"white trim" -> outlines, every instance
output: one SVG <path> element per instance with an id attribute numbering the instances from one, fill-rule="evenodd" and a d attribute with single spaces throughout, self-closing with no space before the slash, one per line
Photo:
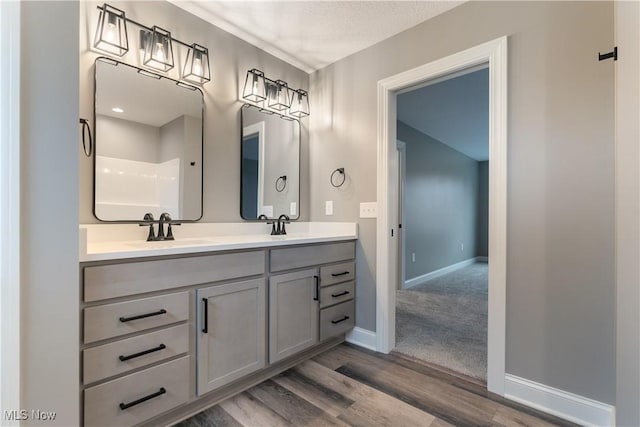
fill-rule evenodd
<path id="1" fill-rule="evenodd" d="M 352 344 L 374 351 L 376 351 L 376 333 L 359 327 L 354 327 L 351 331 L 347 333 L 346 337 L 346 341 Z"/>
<path id="2" fill-rule="evenodd" d="M 21 408 L 20 401 L 20 345 L 20 195 L 20 15 L 20 2 L 0 2 L 0 27 L 2 32 L 0 36 L 0 92 L 4 94 L 0 100 L 0 220 L 3 235 L 0 244 L 0 321 L 0 379 L 0 418 L 6 410 L 16 410 Z M 19 422 L 11 422 L 2 418 L 2 424 L 18 426 Z"/>
<path id="3" fill-rule="evenodd" d="M 488 263 L 489 260 L 487 256 L 479 256 L 475 257 L 475 259 L 476 262 L 481 262 Z"/>
<path id="4" fill-rule="evenodd" d="M 427 281 L 441 276 L 474 264 L 477 260 L 478 257 L 474 258 L 471 258 L 427 273 L 405 281 L 404 286 L 405 289 L 410 288 L 423 283 Z"/>
<path id="5" fill-rule="evenodd" d="M 490 166 L 489 239 L 490 265 L 489 270 L 488 351 L 487 381 L 488 390 L 500 395 L 504 394 L 506 315 L 506 233 L 507 213 L 506 209 L 507 127 L 507 37 L 505 36 L 390 77 L 378 82 L 377 155 L 377 187 L 378 215 L 376 239 L 376 323 L 377 351 L 389 353 L 395 347 L 395 292 L 397 276 L 397 240 L 390 236 L 397 223 L 397 152 L 395 148 L 396 134 L 396 95 L 397 91 L 455 72 L 484 63 L 489 63 L 490 106 L 489 123 Z"/>
<path id="6" fill-rule="evenodd" d="M 398 193 L 400 198 L 399 202 L 400 218 L 399 222 L 404 225 L 405 228 L 398 229 L 399 249 L 401 267 L 399 273 L 399 283 L 402 289 L 404 289 L 406 285 L 406 252 L 405 247 L 406 243 L 406 218 L 405 205 L 406 170 L 406 142 L 397 139 L 396 144 L 399 154 L 399 169 L 399 189 Z"/>
<path id="7" fill-rule="evenodd" d="M 615 426 L 615 408 L 610 405 L 581 396 L 528 380 L 513 375 L 505 374 L 505 398 L 509 399 L 578 424 L 588 426 Z"/>

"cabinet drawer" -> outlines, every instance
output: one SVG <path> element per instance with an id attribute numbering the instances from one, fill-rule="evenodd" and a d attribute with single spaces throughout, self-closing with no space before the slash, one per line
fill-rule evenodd
<path id="1" fill-rule="evenodd" d="M 84 309 L 84 341 L 87 343 L 131 333 L 142 331 L 152 328 L 188 319 L 189 315 L 189 292 L 171 294 L 94 307 Z"/>
<path id="2" fill-rule="evenodd" d="M 346 281 L 353 280 L 355 276 L 355 263 L 352 261 L 350 262 L 327 266 L 320 267 L 321 286 L 325 286 Z"/>
<path id="3" fill-rule="evenodd" d="M 355 258 L 355 243 L 351 241 L 349 242 L 337 243 L 270 250 L 270 270 L 274 272 L 335 262 L 351 260 Z"/>
<path id="4" fill-rule="evenodd" d="M 333 336 L 339 335 L 348 331 L 354 327 L 355 323 L 355 308 L 354 299 L 346 302 L 323 309 L 320 313 L 320 341 L 324 340 Z"/>
<path id="5" fill-rule="evenodd" d="M 323 308 L 329 306 L 334 305 L 341 302 L 347 301 L 354 298 L 354 281 L 334 285 L 321 288 L 320 293 L 320 307 Z"/>
<path id="6" fill-rule="evenodd" d="M 246 252 L 140 262 L 88 267 L 84 268 L 84 298 L 87 302 L 185 286 L 194 284 L 207 283 L 230 279 L 263 274 L 265 269 L 265 251 L 252 251 Z"/>
<path id="7" fill-rule="evenodd" d="M 132 426 L 169 410 L 188 401 L 190 395 L 189 391 L 191 387 L 189 355 L 182 358 L 86 389 L 84 393 L 84 425 L 89 426 Z"/>
<path id="8" fill-rule="evenodd" d="M 189 351 L 189 326 L 185 324 L 122 340 L 112 343 L 84 350 L 83 355 L 83 383 L 88 384 L 115 375 L 124 373 L 136 368 L 143 367 L 152 363 L 185 353 Z"/>

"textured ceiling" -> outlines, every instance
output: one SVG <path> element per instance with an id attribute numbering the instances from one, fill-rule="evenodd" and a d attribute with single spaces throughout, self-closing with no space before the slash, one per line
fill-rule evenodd
<path id="1" fill-rule="evenodd" d="M 372 45 L 459 5 L 463 1 L 326 1 L 193 1 L 169 0 L 177 6 L 309 73 Z"/>
<path id="2" fill-rule="evenodd" d="M 489 159 L 489 148 L 488 144 L 489 134 L 489 69 L 485 68 L 461 76 L 442 81 L 398 95 L 397 100 L 397 116 L 400 121 L 434 138 L 469 157 L 479 161 L 485 161 Z"/>

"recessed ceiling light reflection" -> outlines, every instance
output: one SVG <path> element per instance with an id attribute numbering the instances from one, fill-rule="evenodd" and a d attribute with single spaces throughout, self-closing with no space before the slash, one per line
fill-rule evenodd
<path id="1" fill-rule="evenodd" d="M 122 113 L 125 111 L 121 108 L 119 107 L 116 107 L 112 108 L 112 111 L 118 113 Z"/>

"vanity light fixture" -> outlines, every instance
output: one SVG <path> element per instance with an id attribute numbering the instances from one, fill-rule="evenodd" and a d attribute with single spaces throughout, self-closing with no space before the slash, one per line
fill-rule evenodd
<path id="1" fill-rule="evenodd" d="M 183 72 L 183 79 L 194 83 L 201 84 L 210 81 L 210 72 L 208 52 L 207 48 L 194 43 L 188 51 Z"/>
<path id="2" fill-rule="evenodd" d="M 309 109 L 308 92 L 301 89 L 290 89 L 287 82 L 282 80 L 272 80 L 266 77 L 262 71 L 255 69 L 251 69 L 247 71 L 242 97 L 244 100 L 249 101 L 259 108 L 264 112 L 275 113 L 288 120 L 309 116 Z"/>
<path id="3" fill-rule="evenodd" d="M 185 81 L 202 85 L 210 80 L 210 74 L 209 53 L 207 48 L 195 43 L 188 44 L 171 36 L 171 32 L 157 26 L 148 27 L 125 16 L 125 12 L 106 4 L 97 7 L 100 12 L 94 45 L 96 49 L 122 57 L 128 50 L 127 22 L 140 28 L 139 35 L 140 60 L 144 66 L 165 72 L 174 68 L 174 42 L 187 49 L 186 59 L 183 67 L 181 79 Z M 150 77 L 157 77 L 153 74 L 149 73 Z"/>
<path id="4" fill-rule="evenodd" d="M 127 34 L 125 12 L 109 5 L 105 3 L 102 7 L 100 13 L 94 41 L 94 48 L 119 56 L 122 56 L 128 52 L 128 38 Z"/>
<path id="5" fill-rule="evenodd" d="M 309 116 L 309 108 L 308 93 L 301 89 L 293 91 L 293 94 L 289 114 L 299 118 Z"/>
<path id="6" fill-rule="evenodd" d="M 145 49 L 144 60 L 143 62 L 146 66 L 166 72 L 174 67 L 173 52 L 172 40 L 170 32 L 155 25 L 152 29 L 151 41 L 146 44 Z"/>
<path id="7" fill-rule="evenodd" d="M 262 71 L 256 69 L 252 69 L 247 72 L 243 93 L 243 98 L 250 101 L 257 103 L 266 100 L 265 77 Z"/>

